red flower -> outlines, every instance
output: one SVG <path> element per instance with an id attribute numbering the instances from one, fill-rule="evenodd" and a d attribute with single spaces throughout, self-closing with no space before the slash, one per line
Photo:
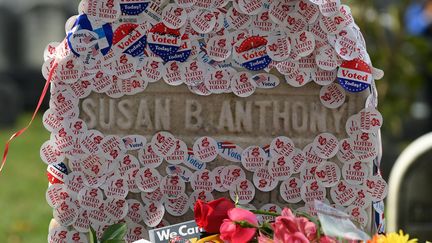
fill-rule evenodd
<path id="1" fill-rule="evenodd" d="M 219 199 L 206 203 L 200 200 L 197 201 L 194 208 L 194 214 L 195 220 L 198 226 L 202 228 L 209 233 L 218 233 L 221 225 L 224 219 L 228 218 L 227 212 L 236 206 L 229 200 L 225 198 L 219 198 Z"/>

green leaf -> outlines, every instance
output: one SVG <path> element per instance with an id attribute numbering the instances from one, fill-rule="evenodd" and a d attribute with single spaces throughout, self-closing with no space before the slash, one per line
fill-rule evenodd
<path id="1" fill-rule="evenodd" d="M 99 242 L 97 240 L 97 235 L 95 231 L 92 227 L 90 227 L 89 236 L 89 243 L 95 243 Z"/>
<path id="2" fill-rule="evenodd" d="M 104 242 L 105 243 L 125 243 L 126 241 L 125 240 L 115 239 L 111 239 Z"/>
<path id="3" fill-rule="evenodd" d="M 267 236 L 268 236 L 272 237 L 274 232 L 272 227 L 270 223 L 268 222 L 264 222 L 259 228 L 260 232 L 266 235 Z"/>
<path id="4" fill-rule="evenodd" d="M 238 188 L 236 188 L 235 195 L 235 199 L 234 203 L 236 206 L 239 205 L 239 199 L 238 192 Z"/>
<path id="5" fill-rule="evenodd" d="M 252 224 L 245 220 L 241 220 L 243 221 L 234 221 L 235 224 L 239 225 L 243 228 L 254 228 L 258 229 L 258 226 L 256 226 Z"/>
<path id="6" fill-rule="evenodd" d="M 250 210 L 252 213 L 261 215 L 265 215 L 277 217 L 281 216 L 281 214 L 277 213 L 264 210 Z"/>
<path id="7" fill-rule="evenodd" d="M 106 240 L 123 240 L 127 230 L 127 228 L 126 224 L 122 223 L 124 224 L 115 224 L 107 228 L 105 232 L 103 234 L 101 239 L 101 243 L 105 243 L 109 241 Z"/>

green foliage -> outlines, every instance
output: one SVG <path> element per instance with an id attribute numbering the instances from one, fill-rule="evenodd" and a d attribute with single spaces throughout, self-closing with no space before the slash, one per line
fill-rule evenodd
<path id="1" fill-rule="evenodd" d="M 92 227 L 90 227 L 89 236 L 89 243 L 96 243 L 98 242 L 97 237 L 97 235 L 95 231 Z"/>
<path id="2" fill-rule="evenodd" d="M 105 243 L 123 243 L 126 241 L 122 240 L 113 239 L 105 241 Z"/>
<path id="3" fill-rule="evenodd" d="M 40 243 L 47 243 L 48 226 L 52 217 L 52 210 L 46 202 L 45 195 L 48 184 L 46 173 L 46 164 L 41 161 L 39 157 L 39 150 L 42 143 L 49 139 L 49 133 L 44 129 L 41 121 L 42 117 L 38 116 L 30 129 L 10 145 L 8 160 L 4 169 L 0 175 L 0 207 L 1 211 L 0 226 L 0 241 L 6 243 L 21 243 L 25 242 Z M 13 133 L 26 125 L 30 118 L 30 114 L 22 115 L 15 127 L 11 129 L 0 129 L 0 144 L 1 153 L 3 154 L 4 145 L 7 140 Z"/>
<path id="4" fill-rule="evenodd" d="M 259 229 L 261 233 L 269 237 L 272 237 L 274 233 L 274 231 L 272 225 L 268 222 L 264 222 L 260 227 Z"/>
<path id="5" fill-rule="evenodd" d="M 375 67 L 379 68 L 385 71 L 385 75 L 383 79 L 376 82 L 379 94 L 379 108 L 385 119 L 384 133 L 396 135 L 401 132 L 403 119 L 408 117 L 410 107 L 428 77 L 431 77 L 431 72 L 432 60 L 429 58 L 432 54 L 432 50 L 431 41 L 423 37 L 410 36 L 406 34 L 404 19 L 405 10 L 412 1 L 406 0 L 389 2 L 387 8 L 379 12 L 375 6 L 380 2 L 371 0 L 355 1 L 352 0 L 347 3 L 351 8 L 357 24 L 358 24 L 366 40 L 368 52 Z"/>
<path id="6" fill-rule="evenodd" d="M 99 242 L 97 239 L 97 237 L 95 232 L 93 228 L 92 227 L 90 228 L 89 237 L 89 242 L 92 243 L 99 243 L 97 242 L 104 243 L 125 243 L 124 237 L 126 233 L 127 229 L 127 228 L 126 224 L 122 223 L 118 224 L 115 224 L 108 227 L 103 234 Z"/>
<path id="7" fill-rule="evenodd" d="M 103 234 L 101 239 L 101 243 L 105 243 L 111 241 L 119 241 L 123 240 L 127 230 L 127 228 L 126 224 L 122 223 L 123 224 L 118 224 L 112 225 L 106 229 L 106 230 Z"/>
<path id="8" fill-rule="evenodd" d="M 8 160 L 4 170 L 0 175 L 0 205 L 2 216 L 0 220 L 0 236 L 1 242 L 10 243 L 20 243 L 24 242 L 41 243 L 46 243 L 48 231 L 48 226 L 52 217 L 52 209 L 46 204 L 45 194 L 48 184 L 46 173 L 46 165 L 39 159 L 39 151 L 40 147 L 45 141 L 49 139 L 49 133 L 44 129 L 41 121 L 42 117 L 38 116 L 33 124 L 27 132 L 12 142 L 9 152 Z M 103 243 L 116 243 L 125 242 L 123 238 L 126 232 L 126 224 L 118 224 L 110 227 L 103 233 Z M 1 149 L 3 149 L 3 145 L 12 134 L 14 132 L 25 126 L 30 118 L 30 114 L 20 117 L 18 124 L 14 128 L 6 130 L 0 130 L 0 137 Z M 96 234 L 93 229 L 89 236 L 89 242 L 97 243 Z"/>

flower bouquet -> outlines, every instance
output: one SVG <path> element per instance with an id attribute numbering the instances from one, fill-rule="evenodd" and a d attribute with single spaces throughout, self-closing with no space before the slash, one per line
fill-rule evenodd
<path id="1" fill-rule="evenodd" d="M 202 239 L 197 243 L 217 243 L 221 242 L 240 243 L 254 242 L 263 243 L 322 243 L 345 242 L 390 243 L 416 243 L 416 239 L 409 240 L 409 235 L 404 235 L 402 231 L 398 234 L 393 233 L 386 235 L 375 235 L 372 239 L 363 232 L 369 240 L 351 240 L 353 238 L 332 236 L 327 235 L 321 222 L 317 219 L 305 213 L 299 212 L 294 212 L 288 208 L 284 208 L 280 214 L 262 210 L 250 210 L 239 207 L 229 200 L 225 198 L 218 199 L 207 203 L 200 200 L 197 201 L 194 208 L 194 215 L 197 225 L 203 229 L 209 236 Z M 264 216 L 270 216 L 275 220 L 260 222 L 259 217 Z"/>

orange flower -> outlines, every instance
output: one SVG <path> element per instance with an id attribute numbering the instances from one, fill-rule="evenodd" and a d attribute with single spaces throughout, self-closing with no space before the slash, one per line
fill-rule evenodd
<path id="1" fill-rule="evenodd" d="M 385 236 L 383 235 L 374 235 L 372 239 L 367 241 L 367 243 L 384 243 L 385 241 Z"/>
<path id="2" fill-rule="evenodd" d="M 400 229 L 399 234 L 394 232 L 393 233 L 389 233 L 385 235 L 376 235 L 370 240 L 366 243 L 416 243 L 419 241 L 416 239 L 409 239 L 409 235 L 408 234 L 404 234 L 402 230 L 401 231 Z"/>

